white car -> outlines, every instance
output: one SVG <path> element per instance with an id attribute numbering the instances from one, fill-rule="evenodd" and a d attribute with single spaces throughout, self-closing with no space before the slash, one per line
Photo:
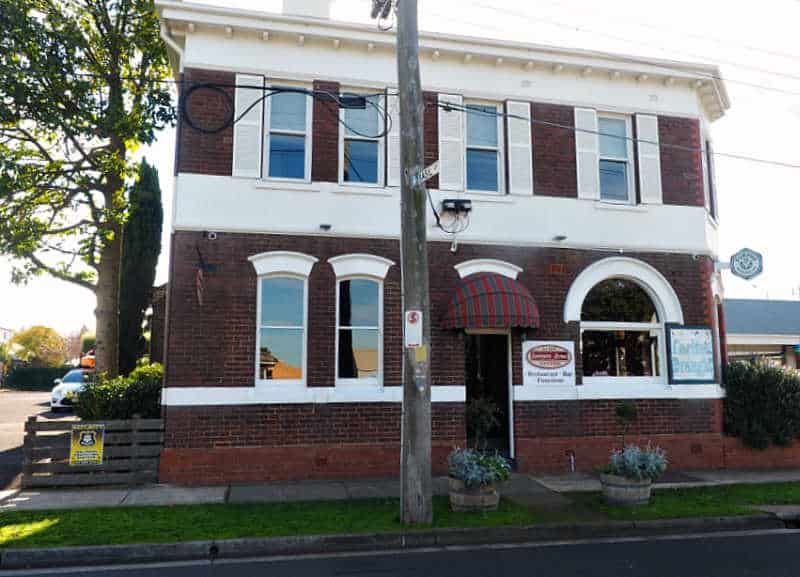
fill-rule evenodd
<path id="1" fill-rule="evenodd" d="M 52 411 L 55 412 L 61 409 L 67 409 L 72 407 L 74 398 L 84 387 L 92 371 L 84 369 L 74 369 L 65 374 L 63 378 L 54 380 L 56 386 L 52 389 L 50 406 Z"/>

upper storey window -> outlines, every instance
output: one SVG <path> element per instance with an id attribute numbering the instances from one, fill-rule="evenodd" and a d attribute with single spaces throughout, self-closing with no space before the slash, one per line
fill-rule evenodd
<path id="1" fill-rule="evenodd" d="M 493 104 L 466 104 L 466 181 L 468 190 L 490 192 L 499 192 L 501 179 L 501 154 L 500 139 L 501 125 L 498 107 Z"/>
<path id="2" fill-rule="evenodd" d="M 295 92 L 281 92 L 268 98 L 267 111 L 268 132 L 266 136 L 266 173 L 269 178 L 307 179 L 307 154 L 309 146 L 307 141 L 309 133 L 308 122 L 310 115 L 308 103 L 310 99 L 306 94 Z"/>
<path id="3" fill-rule="evenodd" d="M 309 93 L 311 86 L 291 83 L 272 83 L 257 75 L 236 74 L 236 80 L 233 137 L 233 177 L 264 178 L 297 181 L 309 181 L 311 172 L 311 142 L 313 99 Z"/>
<path id="4" fill-rule="evenodd" d="M 632 168 L 633 148 L 631 138 L 631 122 L 629 117 L 615 116 L 598 116 L 599 138 L 599 174 L 600 198 L 607 201 L 629 203 L 635 198 L 633 184 L 633 172 Z"/>
<path id="5" fill-rule="evenodd" d="M 366 99 L 366 105 L 364 109 L 352 108 L 343 108 L 340 113 L 343 124 L 340 161 L 341 172 L 340 180 L 345 183 L 351 183 L 373 185 L 380 185 L 383 180 L 383 139 L 382 135 L 384 123 L 382 112 L 384 110 L 383 95 L 368 95 Z M 358 96 L 353 93 L 346 96 Z"/>

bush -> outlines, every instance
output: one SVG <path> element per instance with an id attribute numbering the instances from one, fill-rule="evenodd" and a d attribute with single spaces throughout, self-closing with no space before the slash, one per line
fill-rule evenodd
<path id="1" fill-rule="evenodd" d="M 653 481 L 662 475 L 666 470 L 668 463 L 665 452 L 660 447 L 652 448 L 649 445 L 644 449 L 634 445 L 627 445 L 620 451 L 613 451 L 605 471 L 606 473 L 623 477 L 634 480 L 648 480 Z"/>
<path id="2" fill-rule="evenodd" d="M 163 373 L 163 367 L 158 364 L 137 366 L 128 376 L 109 379 L 102 377 L 87 384 L 77 397 L 74 412 L 84 420 L 106 420 L 129 419 L 136 415 L 146 418 L 159 418 L 161 413 L 160 403 Z"/>
<path id="3" fill-rule="evenodd" d="M 500 424 L 498 417 L 501 411 L 495 402 L 485 398 L 476 398 L 469 401 L 466 408 L 466 420 L 468 431 L 468 436 L 474 440 L 475 448 L 485 447 L 488 434 L 498 427 Z"/>
<path id="4" fill-rule="evenodd" d="M 6 377 L 4 383 L 4 387 L 23 390 L 51 390 L 54 386 L 54 380 L 63 377 L 67 372 L 73 368 L 69 366 L 51 367 L 39 367 L 17 366 L 12 368 Z"/>
<path id="5" fill-rule="evenodd" d="M 448 457 L 448 472 L 449 476 L 462 481 L 469 488 L 485 486 L 494 483 L 504 481 L 509 477 L 511 468 L 509 461 L 498 453 L 490 454 L 471 449 L 457 449 L 452 450 Z"/>
<path id="6" fill-rule="evenodd" d="M 741 438 L 744 444 L 753 448 L 764 449 L 771 444 L 786 446 L 800 436 L 800 373 L 794 370 L 771 365 L 762 361 L 745 362 L 739 361 L 730 363 L 725 369 L 725 378 L 726 394 L 724 416 L 725 430 L 727 434 Z"/>

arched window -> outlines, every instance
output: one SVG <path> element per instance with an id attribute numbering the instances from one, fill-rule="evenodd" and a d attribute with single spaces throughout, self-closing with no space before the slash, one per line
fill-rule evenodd
<path id="1" fill-rule="evenodd" d="M 664 337 L 663 320 L 659 318 L 658 310 L 650 295 L 635 281 L 625 278 L 609 278 L 598 283 L 589 290 L 582 304 L 580 323 L 584 381 L 595 378 L 626 377 L 653 380 L 662 380 L 663 341 Z"/>
<path id="2" fill-rule="evenodd" d="M 328 259 L 337 278 L 336 347 L 336 385 L 359 384 L 371 384 L 380 385 L 382 381 L 383 341 L 383 282 L 393 262 L 383 257 L 365 254 L 345 254 Z"/>
<path id="3" fill-rule="evenodd" d="M 272 251 L 249 257 L 258 277 L 257 333 L 256 340 L 256 381 L 263 385 L 272 384 L 284 386 L 292 384 L 305 386 L 306 380 L 306 343 L 308 278 L 317 259 L 309 255 L 287 251 Z"/>

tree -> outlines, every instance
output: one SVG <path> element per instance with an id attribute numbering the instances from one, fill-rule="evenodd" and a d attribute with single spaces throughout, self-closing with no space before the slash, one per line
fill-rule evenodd
<path id="1" fill-rule="evenodd" d="M 143 334 L 143 324 L 145 312 L 149 304 L 156 273 L 156 267 L 161 248 L 161 239 L 163 215 L 161 195 L 157 170 L 143 159 L 140 164 L 138 178 L 129 195 L 130 214 L 125 228 L 122 258 L 120 296 L 119 366 L 121 374 L 127 374 L 135 368 L 137 359 L 145 352 L 146 344 Z"/>
<path id="2" fill-rule="evenodd" d="M 127 214 L 126 182 L 136 173 L 132 154 L 139 145 L 153 142 L 157 130 L 173 122 L 174 112 L 168 85 L 161 81 L 169 77 L 169 65 L 153 0 L 0 0 L 0 155 L 0 252 L 12 256 L 16 264 L 11 280 L 21 283 L 44 272 L 86 288 L 96 294 L 97 367 L 113 376 L 117 373 L 119 288 L 122 233 Z"/>
<path id="3" fill-rule="evenodd" d="M 10 344 L 14 349 L 15 355 L 21 360 L 33 366 L 48 367 L 57 367 L 63 365 L 66 359 L 67 349 L 67 342 L 59 333 L 50 327 L 37 325 L 17 333 L 10 339 Z"/>

